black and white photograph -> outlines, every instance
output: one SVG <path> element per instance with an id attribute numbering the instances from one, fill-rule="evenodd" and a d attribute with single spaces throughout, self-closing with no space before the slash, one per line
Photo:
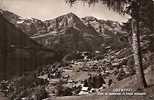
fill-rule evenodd
<path id="1" fill-rule="evenodd" d="M 154 100 L 154 0 L 0 0 L 0 100 Z"/>

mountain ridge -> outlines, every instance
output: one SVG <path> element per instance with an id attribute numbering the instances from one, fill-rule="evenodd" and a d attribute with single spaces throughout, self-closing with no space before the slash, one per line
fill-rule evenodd
<path id="1" fill-rule="evenodd" d="M 119 23 L 115 21 L 105 20 L 98 19 L 92 16 L 88 16 L 83 18 L 79 18 L 78 16 L 71 12 L 60 16 L 52 19 L 43 21 L 35 18 L 24 18 L 13 13 L 8 11 L 2 10 L 0 10 L 4 13 L 3 15 L 12 23 L 16 25 L 16 27 L 20 28 L 24 32 L 28 34 L 33 35 L 37 33 L 43 33 L 41 34 L 57 30 L 59 31 L 64 28 L 71 27 L 75 27 L 80 30 L 86 30 L 86 28 L 88 21 L 90 22 L 94 22 L 95 19 L 97 23 L 98 24 L 101 26 L 101 24 L 112 23 L 114 23 L 115 27 L 116 27 L 120 28 L 120 24 Z M 105 29 L 109 30 L 108 29 L 108 28 L 111 29 L 111 27 L 114 27 L 110 25 L 106 25 Z M 99 26 L 95 27 L 93 26 L 96 30 L 98 33 L 98 30 Z M 95 23 L 90 23 L 91 25 Z M 24 27 L 28 27 L 26 28 L 24 30 Z M 91 19 L 89 20 L 88 20 L 86 19 Z M 58 25 L 56 24 L 57 22 L 58 24 Z M 90 20 L 92 19 L 94 20 Z"/>

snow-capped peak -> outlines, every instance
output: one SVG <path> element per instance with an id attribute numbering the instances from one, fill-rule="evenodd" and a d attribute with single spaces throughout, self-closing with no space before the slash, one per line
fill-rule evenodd
<path id="1" fill-rule="evenodd" d="M 24 20 L 21 20 L 17 21 L 17 24 L 21 24 L 24 23 Z"/>

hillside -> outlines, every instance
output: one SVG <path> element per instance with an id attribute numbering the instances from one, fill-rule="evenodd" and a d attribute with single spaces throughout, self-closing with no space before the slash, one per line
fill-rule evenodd
<path id="1" fill-rule="evenodd" d="M 0 66 L 1 71 L 0 74 L 0 80 L 6 78 L 6 79 L 12 77 L 17 74 L 21 74 L 26 71 L 30 70 L 30 71 L 38 67 L 35 66 L 38 65 L 41 63 L 42 57 L 46 57 L 45 56 L 45 55 L 48 51 L 48 55 L 49 55 L 51 51 L 52 57 L 54 53 L 55 55 L 54 51 L 48 49 L 39 44 L 35 41 L 30 38 L 29 37 L 28 35 L 24 33 L 19 29 L 14 26 L 14 24 L 10 23 L 3 15 L 3 13 L 1 13 L 0 16 L 0 52 Z M 6 74 L 4 78 L 3 74 Z M 41 54 L 45 54 L 42 56 L 41 55 Z M 38 60 L 39 62 L 39 63 L 37 62 Z"/>

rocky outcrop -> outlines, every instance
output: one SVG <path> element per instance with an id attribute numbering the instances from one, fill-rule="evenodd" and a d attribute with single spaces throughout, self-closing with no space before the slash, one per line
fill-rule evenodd
<path id="1" fill-rule="evenodd" d="M 51 31 L 61 31 L 67 29 L 65 28 L 73 27 L 81 31 L 85 31 L 86 27 L 83 23 L 79 17 L 72 13 L 68 13 L 68 14 L 63 15 L 52 20 L 46 20 L 45 22 L 47 26 L 48 30 L 48 32 Z"/>

